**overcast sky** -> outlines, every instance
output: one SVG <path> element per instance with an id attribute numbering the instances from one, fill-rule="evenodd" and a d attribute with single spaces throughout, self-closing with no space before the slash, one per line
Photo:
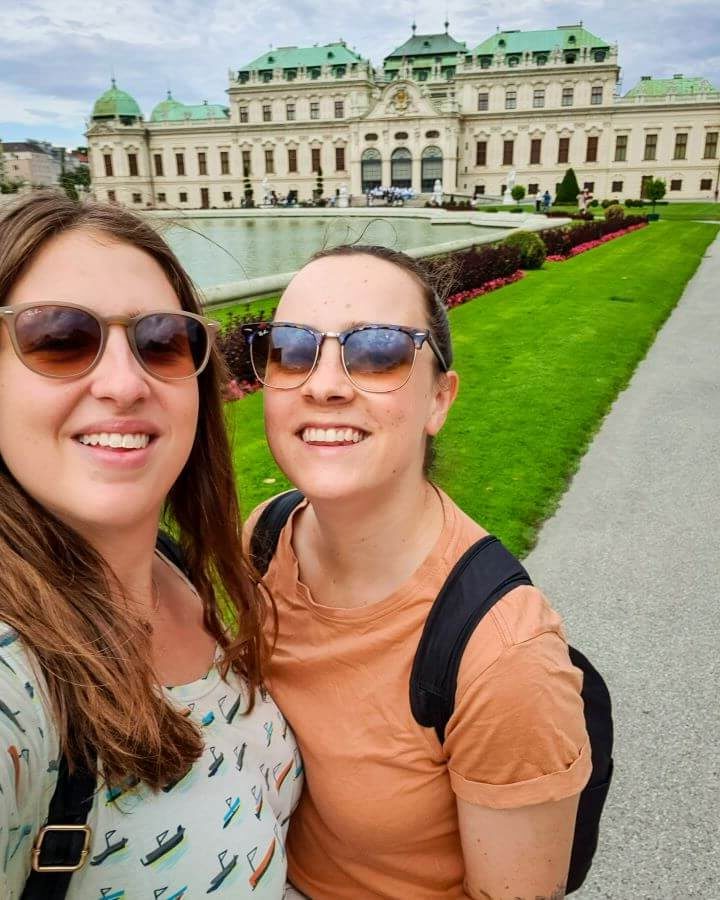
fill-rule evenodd
<path id="1" fill-rule="evenodd" d="M 451 35 L 472 48 L 498 28 L 530 30 L 583 22 L 590 31 L 619 46 L 623 94 L 643 75 L 667 76 L 676 73 L 704 76 L 720 88 L 720 2 L 716 0 L 519 0 L 446 0 L 396 0 L 385 7 L 358 0 L 330 3 L 325 0 L 271 0 L 254 4 L 246 0 L 109 0 L 0 0 L 0 136 L 3 140 L 44 139 L 69 147 L 84 143 L 85 122 L 96 98 L 108 87 L 114 72 L 119 87 L 134 95 L 146 117 L 170 87 L 176 98 L 187 103 L 225 102 L 229 69 L 237 69 L 272 46 L 322 44 L 342 38 L 375 64 L 410 36 L 410 25 L 415 18 L 419 33 L 441 32 L 447 8 Z"/>

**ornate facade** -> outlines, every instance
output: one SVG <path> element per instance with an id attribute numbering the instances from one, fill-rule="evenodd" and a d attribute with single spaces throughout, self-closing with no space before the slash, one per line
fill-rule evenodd
<path id="1" fill-rule="evenodd" d="M 135 100 L 114 86 L 96 102 L 87 133 L 94 193 L 100 198 L 149 208 L 238 208 L 251 190 L 257 203 L 268 184 L 280 197 L 293 193 L 300 200 L 333 195 L 344 185 L 356 198 L 375 185 L 409 187 L 428 194 L 439 177 L 446 195 L 500 197 L 511 170 L 530 195 L 548 189 L 552 195 L 569 165 L 597 197 L 635 198 L 641 195 L 643 178 L 665 178 L 669 199 L 708 199 L 718 195 L 719 162 L 720 92 L 705 79 L 680 76 L 662 79 L 646 76 L 624 96 L 618 94 L 618 50 L 580 25 L 531 32 L 501 31 L 471 50 L 450 36 L 446 33 L 413 36 L 388 56 L 379 71 L 342 42 L 306 48 L 287 47 L 269 51 L 239 70 L 229 72 L 228 104 L 185 105 L 168 95 L 145 120 Z"/>

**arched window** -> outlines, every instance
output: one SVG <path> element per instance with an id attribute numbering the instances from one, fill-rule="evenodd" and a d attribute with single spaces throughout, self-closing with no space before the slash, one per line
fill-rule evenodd
<path id="1" fill-rule="evenodd" d="M 422 153 L 421 160 L 421 192 L 428 193 L 432 192 L 435 180 L 442 180 L 443 158 L 441 149 L 435 146 L 425 147 Z"/>
<path id="2" fill-rule="evenodd" d="M 361 160 L 361 184 L 363 193 L 381 185 L 382 174 L 381 155 L 377 149 L 373 148 L 369 148 L 362 153 Z"/>
<path id="3" fill-rule="evenodd" d="M 391 186 L 405 188 L 410 188 L 412 185 L 412 159 L 410 151 L 406 148 L 398 148 L 392 152 L 391 161 Z"/>

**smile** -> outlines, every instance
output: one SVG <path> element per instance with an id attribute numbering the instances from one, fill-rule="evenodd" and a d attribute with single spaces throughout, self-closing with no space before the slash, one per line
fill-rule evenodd
<path id="1" fill-rule="evenodd" d="M 151 440 L 151 435 L 144 433 L 128 434 L 102 432 L 100 433 L 91 433 L 78 435 L 76 440 L 85 445 L 107 447 L 114 449 L 135 450 L 141 450 L 146 448 Z"/>
<path id="2" fill-rule="evenodd" d="M 311 444 L 318 444 L 329 445 L 327 444 L 343 445 L 356 444 L 366 439 L 368 435 L 364 432 L 354 428 L 344 428 L 340 427 L 326 428 L 306 427 L 301 431 L 300 436 L 304 443 Z"/>

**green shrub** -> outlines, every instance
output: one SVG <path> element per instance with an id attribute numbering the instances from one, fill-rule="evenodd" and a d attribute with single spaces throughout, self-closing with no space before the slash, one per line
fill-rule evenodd
<path id="1" fill-rule="evenodd" d="M 514 185 L 511 191 L 511 195 L 514 200 L 518 203 L 525 197 L 526 191 L 524 186 L 520 185 Z"/>
<path id="2" fill-rule="evenodd" d="M 620 219 L 624 217 L 624 210 L 621 204 L 614 203 L 608 206 L 605 211 L 605 216 L 606 220 Z"/>
<path id="3" fill-rule="evenodd" d="M 504 242 L 507 246 L 519 248 L 521 255 L 521 267 L 524 269 L 538 269 L 542 267 L 546 257 L 546 248 L 542 239 L 536 232 L 524 231 L 518 231 L 508 236 Z"/>
<path id="4" fill-rule="evenodd" d="M 599 206 L 599 202 L 597 199 L 593 199 L 589 202 L 588 206 L 591 207 L 597 207 Z"/>
<path id="5" fill-rule="evenodd" d="M 520 213 L 524 212 L 523 208 L 521 207 L 512 207 L 508 210 L 508 212 L 513 213 Z"/>
<path id="6" fill-rule="evenodd" d="M 569 168 L 566 172 L 564 177 L 558 188 L 555 200 L 555 205 L 569 204 L 573 205 L 577 203 L 577 196 L 580 192 L 580 188 L 575 174 L 573 169 Z"/>

